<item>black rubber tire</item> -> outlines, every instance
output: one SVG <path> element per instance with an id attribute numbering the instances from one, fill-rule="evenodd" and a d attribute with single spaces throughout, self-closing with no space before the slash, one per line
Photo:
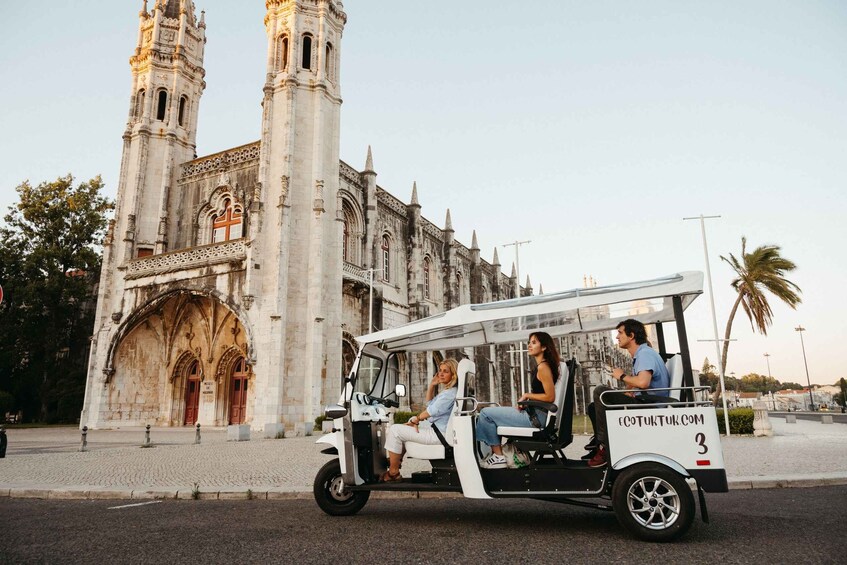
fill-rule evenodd
<path id="1" fill-rule="evenodd" d="M 640 539 L 655 542 L 667 542 L 677 539 L 688 531 L 694 519 L 696 507 L 692 491 L 685 479 L 677 472 L 663 465 L 655 463 L 641 463 L 624 469 L 615 480 L 612 491 L 612 504 L 619 522 L 630 532 Z"/>
<path id="2" fill-rule="evenodd" d="M 339 494 L 337 490 L 343 481 L 339 459 L 333 459 L 325 464 L 318 472 L 314 482 L 313 493 L 318 506 L 326 513 L 333 516 L 347 516 L 355 514 L 364 507 L 370 497 L 370 491 L 359 491 L 353 492 L 349 491 Z"/>

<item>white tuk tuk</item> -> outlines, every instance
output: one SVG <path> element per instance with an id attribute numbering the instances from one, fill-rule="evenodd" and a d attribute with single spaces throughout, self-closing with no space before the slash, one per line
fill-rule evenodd
<path id="1" fill-rule="evenodd" d="M 333 420 L 333 430 L 319 439 L 325 453 L 338 456 L 321 467 L 314 482 L 314 496 L 321 509 L 332 515 L 352 515 L 364 507 L 372 491 L 457 492 L 468 498 L 485 499 L 523 497 L 614 511 L 622 525 L 642 540 L 669 541 L 687 532 L 695 516 L 694 488 L 698 492 L 702 520 L 709 521 L 703 492 L 724 492 L 728 489 L 715 410 L 705 387 L 694 386 L 683 312 L 702 291 L 703 275 L 699 272 L 684 272 L 653 280 L 574 290 L 489 303 L 467 305 L 396 328 L 380 331 L 357 338 L 361 347 L 350 374 L 344 380 L 339 405 L 326 407 L 326 417 Z M 667 360 L 672 387 L 650 393 L 668 397 L 666 402 L 650 404 L 607 405 L 609 465 L 590 469 L 585 461 L 568 459 L 563 452 L 573 439 L 575 361 L 564 362 L 556 388 L 556 400 L 542 429 L 520 428 L 497 429 L 502 438 L 532 455 L 527 467 L 489 470 L 480 466 L 482 454 L 475 438 L 477 410 L 488 404 L 468 393 L 476 369 L 472 360 L 466 358 L 459 363 L 458 393 L 442 445 L 405 444 L 408 457 L 428 460 L 433 469 L 399 482 L 380 483 L 379 478 L 387 467 L 384 439 L 390 410 L 406 392 L 400 368 L 410 365 L 401 357 L 418 352 L 455 351 L 476 346 L 523 343 L 532 331 L 544 331 L 554 337 L 612 330 L 627 317 L 655 327 L 658 352 Z M 669 356 L 665 346 L 664 324 L 674 321 L 680 352 Z"/>

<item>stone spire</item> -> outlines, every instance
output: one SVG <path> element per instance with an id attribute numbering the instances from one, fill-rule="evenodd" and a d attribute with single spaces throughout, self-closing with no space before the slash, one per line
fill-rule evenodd
<path id="1" fill-rule="evenodd" d="M 417 190 L 416 183 L 416 181 L 413 181 L 413 185 L 411 197 L 410 206 L 415 206 L 420 207 Z"/>
<path id="2" fill-rule="evenodd" d="M 450 209 L 448 208 L 446 212 L 445 226 L 444 231 L 454 232 L 452 225 Z"/>
<path id="3" fill-rule="evenodd" d="M 473 231 L 471 248 L 472 252 L 474 250 L 479 250 L 476 231 L 474 229 Z"/>
<path id="4" fill-rule="evenodd" d="M 513 261 L 512 266 L 512 268 L 510 278 L 517 280 L 517 272 L 515 263 Z"/>
<path id="5" fill-rule="evenodd" d="M 523 295 L 530 296 L 532 295 L 532 286 L 531 284 L 529 275 L 527 275 L 526 279 L 526 283 L 524 289 Z"/>
<path id="6" fill-rule="evenodd" d="M 539 283 L 539 295 L 543 295 L 543 285 Z"/>
<path id="7" fill-rule="evenodd" d="M 368 147 L 366 161 L 365 168 L 363 172 L 374 172 L 373 160 L 371 146 L 369 145 Z"/>
<path id="8" fill-rule="evenodd" d="M 493 254 L 492 265 L 495 266 L 499 267 L 501 265 L 499 259 L 498 254 L 497 247 L 495 246 Z"/>

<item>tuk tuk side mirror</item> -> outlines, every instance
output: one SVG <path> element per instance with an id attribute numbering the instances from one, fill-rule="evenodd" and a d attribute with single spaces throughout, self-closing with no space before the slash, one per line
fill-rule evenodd
<path id="1" fill-rule="evenodd" d="M 404 384 L 396 384 L 395 389 L 395 394 L 398 398 L 405 397 L 406 395 L 406 388 Z"/>
<path id="2" fill-rule="evenodd" d="M 324 413 L 327 418 L 331 419 L 335 419 L 342 418 L 347 415 L 347 410 L 345 407 L 338 405 L 332 405 L 330 406 L 326 406 Z"/>

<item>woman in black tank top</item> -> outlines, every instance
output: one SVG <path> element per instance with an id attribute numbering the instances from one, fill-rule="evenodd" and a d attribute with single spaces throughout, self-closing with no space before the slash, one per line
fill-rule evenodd
<path id="1" fill-rule="evenodd" d="M 560 359 L 554 341 L 549 334 L 542 332 L 533 332 L 530 336 L 528 347 L 529 355 L 535 359 L 537 366 L 531 373 L 530 392 L 523 394 L 517 401 L 532 400 L 552 403 L 555 399 L 555 384 L 559 377 L 559 367 Z M 486 407 L 480 413 L 476 427 L 477 439 L 490 446 L 492 452 L 490 456 L 480 463 L 483 468 L 506 468 L 506 459 L 502 454 L 501 439 L 496 432 L 498 426 L 519 427 L 535 427 L 526 411 L 518 407 Z M 536 409 L 539 420 L 546 420 L 546 412 Z"/>

